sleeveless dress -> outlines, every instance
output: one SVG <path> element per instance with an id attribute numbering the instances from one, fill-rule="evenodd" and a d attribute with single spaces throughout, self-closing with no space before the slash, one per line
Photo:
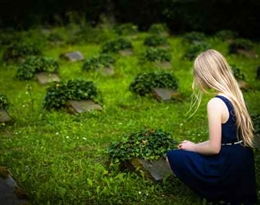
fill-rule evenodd
<path id="1" fill-rule="evenodd" d="M 180 180 L 194 191 L 200 196 L 206 198 L 208 201 L 215 202 L 222 200 L 232 204 L 238 204 L 242 203 L 247 204 L 257 204 L 256 184 L 255 171 L 254 153 L 252 148 L 244 146 L 243 143 L 228 145 L 225 144 L 239 141 L 236 136 L 236 132 L 235 116 L 232 103 L 226 97 L 219 95 L 216 96 L 217 97 L 224 101 L 229 111 L 229 118 L 226 123 L 222 123 L 222 132 L 221 149 L 218 154 L 210 155 L 205 155 L 191 151 L 189 151 L 178 149 L 168 151 L 166 154 L 171 168 L 173 172 Z"/>

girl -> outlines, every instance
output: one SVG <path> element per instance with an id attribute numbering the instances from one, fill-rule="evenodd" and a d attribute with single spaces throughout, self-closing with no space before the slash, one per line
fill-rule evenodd
<path id="1" fill-rule="evenodd" d="M 198 108 L 201 101 L 202 92 L 207 93 L 210 89 L 215 93 L 215 97 L 208 102 L 207 106 L 209 133 L 209 140 L 200 143 L 196 143 L 186 140 L 179 144 L 178 149 L 169 151 L 166 158 L 172 170 L 177 177 L 198 194 L 212 202 L 221 200 L 231 204 L 255 204 L 257 201 L 255 173 L 253 146 L 253 126 L 241 91 L 225 58 L 216 50 L 211 49 L 202 53 L 195 59 L 193 71 L 194 80 L 192 86 L 196 98 L 197 106 L 195 112 Z M 194 91 L 198 91 L 196 95 Z"/>

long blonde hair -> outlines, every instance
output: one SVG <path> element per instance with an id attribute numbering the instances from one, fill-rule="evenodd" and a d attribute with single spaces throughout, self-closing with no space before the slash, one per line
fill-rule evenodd
<path id="1" fill-rule="evenodd" d="M 233 105 L 235 113 L 236 118 L 237 132 L 237 138 L 239 133 L 243 140 L 245 145 L 253 147 L 253 132 L 254 130 L 252 122 L 245 103 L 243 95 L 229 65 L 223 55 L 216 50 L 210 49 L 198 55 L 194 62 L 193 73 L 193 80 L 192 87 L 193 91 L 192 100 L 191 106 L 189 111 L 195 108 L 194 112 L 191 116 L 196 112 L 201 102 L 202 94 L 207 93 L 209 89 L 213 89 L 216 92 L 220 92 L 226 95 L 231 101 Z"/>

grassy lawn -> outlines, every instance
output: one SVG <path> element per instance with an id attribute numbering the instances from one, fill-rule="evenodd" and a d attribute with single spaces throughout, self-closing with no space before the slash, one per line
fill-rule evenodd
<path id="1" fill-rule="evenodd" d="M 138 73 L 143 72 L 161 70 L 151 65 L 138 63 L 139 56 L 144 49 L 143 40 L 147 33 L 141 32 L 132 42 L 134 46 L 134 56 L 116 56 L 115 76 L 104 76 L 94 71 L 85 72 L 81 70 L 84 62 L 69 62 L 59 59 L 60 54 L 69 51 L 80 50 L 86 58 L 99 54 L 101 44 L 97 41 L 81 42 L 73 44 L 53 45 L 44 41 L 42 46 L 43 54 L 60 60 L 60 76 L 63 80 L 76 79 L 83 79 L 93 81 L 102 94 L 104 101 L 104 108 L 101 112 L 96 111 L 79 115 L 72 115 L 62 111 L 46 111 L 41 107 L 47 86 L 43 86 L 34 81 L 20 81 L 15 78 L 17 64 L 0 62 L 0 93 L 5 94 L 11 103 L 9 113 L 15 119 L 15 123 L 11 125 L 2 125 L 0 129 L 0 166 L 7 166 L 23 189 L 27 191 L 33 204 L 141 204 L 199 205 L 205 203 L 179 181 L 172 176 L 161 183 L 152 182 L 133 172 L 121 172 L 118 167 L 108 167 L 108 156 L 106 151 L 111 142 L 119 141 L 124 135 L 145 128 L 160 128 L 171 133 L 173 138 L 179 141 L 186 139 L 197 142 L 206 140 L 208 136 L 206 112 L 206 103 L 213 96 L 204 96 L 201 106 L 193 118 L 188 120 L 185 114 L 189 110 L 192 78 L 192 62 L 182 58 L 188 45 L 183 44 L 181 36 L 168 36 L 172 58 L 171 62 L 172 68 L 169 72 L 173 73 L 179 81 L 179 90 L 186 97 L 184 102 L 169 102 L 161 103 L 150 97 L 140 97 L 133 94 L 127 88 Z M 236 64 L 246 75 L 247 82 L 255 89 L 243 93 L 250 113 L 260 113 L 259 103 L 260 99 L 260 81 L 255 80 L 256 67 L 260 65 L 260 58 L 250 58 L 239 55 L 228 55 L 228 43 L 210 36 L 207 40 L 213 48 L 223 53 L 227 57 L 229 64 Z M 27 32 L 31 34 L 31 39 L 37 41 L 43 35 L 40 29 L 34 29 Z M 51 29 L 68 38 L 67 34 L 69 29 L 61 27 Z M 260 43 L 254 43 L 254 50 L 260 56 Z M 106 37 L 115 35 L 106 30 Z M 2 55 L 5 47 L 1 47 L 0 54 Z M 260 176 L 258 172 L 258 183 L 260 186 Z M 259 160 L 259 153 L 255 154 Z"/>

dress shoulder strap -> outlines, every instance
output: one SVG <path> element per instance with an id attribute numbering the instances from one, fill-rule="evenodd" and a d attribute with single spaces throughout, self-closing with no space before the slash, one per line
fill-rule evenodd
<path id="1" fill-rule="evenodd" d="M 228 109 L 230 115 L 229 119 L 233 119 L 234 123 L 236 119 L 233 105 L 229 99 L 223 96 L 220 95 L 216 95 L 218 96 L 214 96 L 220 98 L 226 105 Z"/>

